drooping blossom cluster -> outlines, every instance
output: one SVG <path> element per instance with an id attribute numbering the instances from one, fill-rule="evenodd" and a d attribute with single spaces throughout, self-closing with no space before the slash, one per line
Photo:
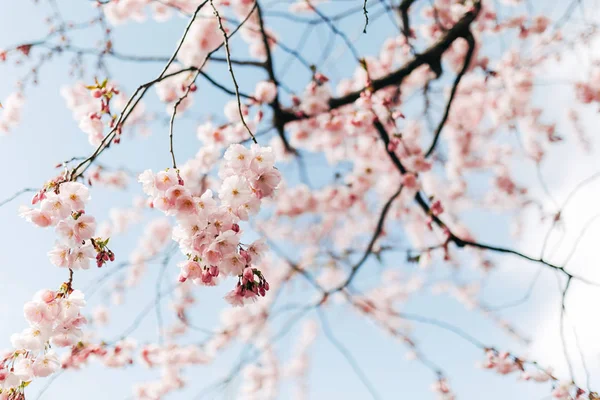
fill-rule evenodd
<path id="1" fill-rule="evenodd" d="M 109 261 L 114 261 L 114 253 L 107 247 L 109 239 L 96 238 L 96 219 L 85 212 L 85 205 L 90 198 L 89 189 L 84 185 L 78 182 L 65 181 L 64 177 L 60 176 L 46 184 L 42 190 L 35 195 L 32 201 L 34 205 L 39 204 L 39 208 L 30 208 L 23 206 L 21 210 L 21 216 L 39 227 L 54 227 L 59 239 L 55 246 L 48 254 L 51 262 L 56 266 L 73 270 L 88 269 L 90 264 L 90 260 L 95 259 L 97 266 L 100 267 Z"/>
<path id="2" fill-rule="evenodd" d="M 23 393 L 25 387 L 34 379 L 48 376 L 56 372 L 61 366 L 58 355 L 53 348 L 68 347 L 76 345 L 84 333 L 80 330 L 87 322 L 80 312 L 85 305 L 83 293 L 77 290 L 72 290 L 66 282 L 59 291 L 43 290 L 37 293 L 31 301 L 24 305 L 24 314 L 29 326 L 21 332 L 13 334 L 11 338 L 13 349 L 4 355 L 0 361 L 0 399 L 15 399 L 24 398 Z"/>
<path id="3" fill-rule="evenodd" d="M 143 186 L 144 192 L 151 197 L 151 203 L 153 207 L 176 217 L 178 223 L 173 232 L 173 236 L 188 260 L 180 264 L 179 281 L 193 280 L 194 284 L 212 286 L 217 284 L 217 278 L 221 275 L 238 277 L 238 283 L 235 289 L 226 296 L 227 301 L 234 305 L 240 305 L 253 300 L 259 295 L 264 296 L 269 289 L 269 285 L 262 273 L 251 265 L 259 261 L 265 250 L 264 242 L 258 241 L 246 246 L 239 243 L 242 232 L 238 222 L 248 220 L 250 216 L 256 214 L 260 210 L 261 199 L 272 196 L 281 178 L 279 172 L 274 167 L 274 156 L 270 148 L 254 145 L 249 149 L 241 145 L 232 145 L 227 149 L 219 175 L 223 181 L 219 193 L 219 199 L 214 199 L 212 191 L 208 190 L 200 196 L 193 196 L 176 169 L 168 169 L 155 174 L 148 170 L 141 174 L 139 179 Z"/>

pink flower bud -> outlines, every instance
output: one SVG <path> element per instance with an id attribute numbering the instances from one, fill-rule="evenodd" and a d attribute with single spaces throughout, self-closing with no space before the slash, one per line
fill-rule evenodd
<path id="1" fill-rule="evenodd" d="M 240 249 L 240 255 L 245 259 L 246 263 L 250 263 L 251 261 L 251 254 L 247 251 L 242 249 L 241 251 Z"/>
<path id="2" fill-rule="evenodd" d="M 238 284 L 238 285 L 235 290 L 235 293 L 238 295 L 243 296 L 245 294 L 245 290 L 244 287 Z"/>
<path id="3" fill-rule="evenodd" d="M 323 73 L 317 72 L 314 77 L 316 81 L 322 84 L 323 83 L 325 83 L 329 81 L 329 78 L 322 74 Z"/>
<path id="4" fill-rule="evenodd" d="M 418 187 L 418 183 L 415 174 L 411 173 L 405 173 L 402 177 L 402 183 L 406 188 L 411 189 L 417 189 Z"/>
<path id="5" fill-rule="evenodd" d="M 239 225 L 237 223 L 233 223 L 235 224 L 232 224 L 231 230 L 232 230 L 237 233 L 239 233 L 240 229 Z"/>
<path id="6" fill-rule="evenodd" d="M 201 275 L 201 281 L 206 284 L 210 284 L 212 281 L 213 277 L 208 270 L 204 270 Z"/>
<path id="7" fill-rule="evenodd" d="M 440 201 L 438 200 L 437 200 L 432 204 L 431 208 L 431 211 L 433 215 L 437 216 L 441 214 L 444 210 L 442 205 Z"/>
<path id="8" fill-rule="evenodd" d="M 251 267 L 246 267 L 243 272 L 243 277 L 249 281 L 252 282 L 254 279 L 254 273 Z"/>

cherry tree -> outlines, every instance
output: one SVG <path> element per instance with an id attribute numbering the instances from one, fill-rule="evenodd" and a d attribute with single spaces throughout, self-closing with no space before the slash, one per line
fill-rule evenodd
<path id="1" fill-rule="evenodd" d="M 1 39 L 0 123 L 4 177 L 2 253 L 19 253 L 20 274 L 3 279 L 5 285 L 28 285 L 16 296 L 5 290 L 2 304 L 15 313 L 3 318 L 7 348 L 0 359 L 0 399 L 75 397 L 74 381 L 99 370 L 116 370 L 128 384 L 110 385 L 119 396 L 144 400 L 215 397 L 254 399 L 295 398 L 507 398 L 598 399 L 600 362 L 593 305 L 600 291 L 593 237 L 598 197 L 595 127 L 600 97 L 596 1 L 472 0 L 202 0 L 88 0 L 75 5 L 63 0 L 38 0 L 26 5 L 27 19 L 6 3 L 0 7 L 24 29 L 10 29 Z M 87 399 L 113 397 L 100 385 L 81 389 Z M 336 380 L 357 391 L 327 385 Z M 26 242 L 26 254 L 14 250 Z"/>

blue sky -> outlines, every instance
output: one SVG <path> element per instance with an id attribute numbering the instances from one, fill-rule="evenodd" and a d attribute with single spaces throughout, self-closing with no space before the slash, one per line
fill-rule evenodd
<path id="1" fill-rule="evenodd" d="M 61 56 L 39 70 L 39 85 L 27 88 L 22 124 L 9 135 L 0 138 L 0 170 L 4 172 L 0 193 L 0 200 L 25 187 L 38 187 L 56 173 L 55 164 L 70 157 L 86 155 L 92 150 L 85 135 L 78 128 L 59 93 L 60 86 L 74 81 L 68 75 L 69 57 Z M 39 288 L 56 287 L 66 279 L 65 272 L 51 265 L 46 256 L 54 241 L 54 232 L 35 228 L 17 216 L 18 205 L 29 202 L 28 194 L 0 208 L 0 332 L 0 347 L 9 345 L 9 336 L 26 325 L 20 308 Z M 350 349 L 383 399 L 413 398 L 434 399 L 429 387 L 436 379 L 429 370 L 405 359 L 406 349 L 371 324 L 342 307 L 331 306 L 326 313 L 337 339 Z M 435 327 L 415 324 L 420 345 L 432 360 L 444 367 L 460 399 L 540 399 L 549 394 L 548 385 L 517 381 L 516 376 L 502 377 L 475 368 L 475 362 L 484 359 L 481 351 L 453 334 Z M 66 394 L 75 399 L 124 399 L 131 395 L 131 384 L 158 376 L 158 371 L 135 367 L 119 370 L 108 370 L 93 363 L 82 372 L 68 372 L 59 377 L 43 395 L 42 399 L 60 399 Z M 540 343 L 531 347 L 534 354 L 557 363 L 561 371 L 560 343 L 557 338 L 556 312 L 558 308 L 555 283 L 551 274 L 543 274 L 529 303 L 501 313 Z M 497 329 L 492 321 L 443 295 L 435 296 L 426 291 L 407 302 L 404 311 L 452 322 L 485 343 L 524 354 L 530 351 Z M 340 354 L 321 334 L 312 353 L 309 399 L 366 399 L 369 394 Z M 112 148 L 102 157 L 102 163 L 115 166 L 127 165 L 131 170 L 161 169 L 170 165 L 167 125 L 158 122 L 153 124 L 151 137 L 126 136 L 120 146 Z M 167 23 L 128 24 L 114 29 L 116 51 L 148 55 L 170 55 L 185 23 L 184 19 L 176 18 Z M 0 4 L 0 48 L 45 37 L 44 19 L 49 10 L 45 1 L 37 6 L 28 1 Z M 177 121 L 175 148 L 178 159 L 192 158 L 199 146 L 195 133 L 195 124 L 212 114 L 222 118 L 222 105 L 227 98 L 200 80 L 191 116 Z M 488 277 L 484 300 L 490 304 L 500 304 L 521 297 L 537 267 L 517 259 L 493 256 L 500 268 Z M 541 228 L 533 219 L 527 228 L 534 232 L 524 243 L 512 243 L 508 233 L 507 215 L 474 211 L 463 217 L 474 231 L 487 242 L 528 248 L 535 255 L 539 249 Z M 130 318 L 152 301 L 159 264 L 152 264 L 140 287 L 127 294 L 125 305 L 111 308 L 111 325 L 98 333 L 101 338 L 109 339 L 119 335 L 130 323 Z M 600 166 L 594 158 L 565 158 L 581 166 L 566 170 L 559 165 L 566 159 L 558 156 L 543 166 L 554 195 L 561 199 L 577 180 L 587 176 Z M 184 373 L 190 383 L 185 390 L 172 394 L 168 399 L 189 399 L 228 372 L 238 354 L 238 347 L 210 366 L 191 368 Z M 382 41 L 394 28 L 385 16 L 375 21 L 373 10 L 368 35 L 362 35 L 362 15 L 347 20 L 342 26 L 365 54 L 376 54 Z M 106 63 L 114 78 L 128 93 L 157 74 L 162 64 L 137 64 L 111 60 Z M 102 220 L 112 206 L 129 207 L 131 193 L 142 193 L 134 182 L 127 194 L 94 187 L 89 211 Z M 205 313 L 206 309 L 225 307 L 220 291 L 197 288 L 198 304 L 203 306 L 192 318 L 199 325 L 211 329 L 218 318 L 217 312 Z M 355 62 L 337 41 L 333 51 L 336 56 L 324 72 L 334 78 L 353 72 Z M 14 90 L 14 82 L 25 73 L 25 68 L 7 63 L 0 65 L 0 100 Z M 57 1 L 67 19 L 84 20 L 95 12 L 86 1 L 76 2 Z M 142 231 L 143 223 L 112 242 L 117 255 L 125 259 Z M 326 27 L 317 28 L 306 44 L 307 54 L 317 60 L 328 34 Z M 151 312 L 133 335 L 141 343 L 156 339 L 156 322 Z M 306 160 L 315 176 L 313 184 L 321 186 L 328 178 L 323 160 L 317 155 L 306 154 Z M 273 26 L 285 42 L 293 45 L 300 39 L 289 21 L 273 18 Z M 282 80 L 290 87 L 301 88 L 308 80 L 306 73 L 296 63 Z M 260 73 L 238 67 L 236 71 L 243 90 L 251 92 Z M 384 256 L 384 264 L 409 273 L 416 267 L 405 263 L 403 253 Z M 77 275 L 77 285 L 85 286 L 103 274 L 104 270 L 92 269 Z M 98 29 L 74 36 L 74 43 L 88 46 L 98 40 Z M 598 371 L 598 346 L 588 331 L 590 351 L 587 355 L 590 367 Z M 524 182 L 533 182 L 533 190 L 540 193 L 532 164 L 522 165 Z M 152 90 L 145 103 L 164 118 L 164 109 Z M 279 346 L 282 354 L 288 354 L 299 331 L 295 329 Z M 227 72 L 221 63 L 209 66 L 210 74 L 227 82 Z M 96 304 L 108 304 L 106 292 L 100 289 L 89 302 L 89 310 Z M 295 287 L 294 298 L 301 298 L 311 290 L 299 281 Z M 233 41 L 233 53 L 246 58 L 244 43 Z M 280 167 L 295 183 L 297 171 L 293 165 Z M 41 379 L 29 388 L 33 399 L 45 382 Z M 470 280 L 475 274 L 467 268 L 459 273 L 459 279 Z M 212 398 L 235 398 L 233 392 L 217 392 Z M 324 8 L 331 11 L 350 2 L 338 2 Z M 434 275 L 443 276 L 449 271 L 437 267 Z M 593 126 L 595 115 L 590 112 L 586 124 Z M 177 272 L 173 262 L 168 273 L 172 279 Z M 565 144 L 564 154 L 570 155 L 575 148 Z M 185 339 L 193 342 L 203 340 L 195 334 Z M 286 398 L 289 388 L 284 385 L 280 398 Z M 370 262 L 364 269 L 378 268 L 377 262 Z M 583 324 L 586 330 L 592 331 L 597 327 Z M 547 93 L 540 93 L 538 101 L 542 102 Z M 93 75 L 89 69 L 86 79 L 92 81 Z M 93 67 L 93 58 L 87 58 L 88 66 Z M 578 268 L 588 268 L 583 261 Z M 585 295 L 580 301 L 589 304 Z M 313 312 L 308 318 L 318 319 Z"/>

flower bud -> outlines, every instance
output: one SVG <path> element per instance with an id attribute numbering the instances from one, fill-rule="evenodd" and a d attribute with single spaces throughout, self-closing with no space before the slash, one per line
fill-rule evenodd
<path id="1" fill-rule="evenodd" d="M 210 284 L 212 281 L 213 277 L 208 270 L 204 270 L 201 275 L 201 281 L 206 284 Z"/>
<path id="2" fill-rule="evenodd" d="M 254 273 L 251 267 L 246 267 L 243 272 L 243 277 L 247 280 L 251 282 L 254 280 Z"/>
<path id="3" fill-rule="evenodd" d="M 242 249 L 241 251 L 240 249 L 240 254 L 244 259 L 247 262 L 245 263 L 250 263 L 251 261 L 251 254 L 247 251 Z"/>

